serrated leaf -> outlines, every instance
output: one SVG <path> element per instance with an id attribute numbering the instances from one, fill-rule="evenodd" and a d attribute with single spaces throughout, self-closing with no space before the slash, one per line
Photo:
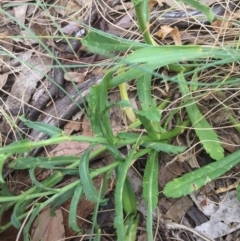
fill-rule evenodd
<path id="1" fill-rule="evenodd" d="M 94 185 L 91 176 L 90 178 L 89 167 L 89 158 L 91 150 L 94 148 L 94 145 L 93 145 L 89 147 L 80 158 L 79 171 L 80 176 L 84 191 L 87 199 L 94 203 L 96 202 L 100 202 L 101 203 L 106 201 L 104 200 L 99 199 L 99 195 Z"/>
<path id="2" fill-rule="evenodd" d="M 194 191 L 198 190 L 200 188 L 213 180 L 226 172 L 239 163 L 240 163 L 240 150 L 239 150 L 216 162 L 207 165 L 201 168 L 190 173 L 188 173 L 184 175 L 169 182 L 164 188 L 163 192 L 167 197 L 171 197 L 176 198 L 187 195 Z"/>
<path id="3" fill-rule="evenodd" d="M 123 190 L 123 208 L 127 216 L 128 215 L 136 215 L 137 211 L 136 202 L 136 197 L 134 193 L 134 191 L 130 182 L 128 179 L 129 178 L 126 178 L 124 183 Z"/>
<path id="4" fill-rule="evenodd" d="M 123 209 L 123 193 L 124 185 L 127 175 L 128 170 L 130 167 L 132 163 L 133 156 L 136 151 L 137 145 L 135 145 L 131 150 L 128 156 L 123 164 L 119 166 L 118 174 L 117 176 L 117 180 L 114 198 L 115 204 L 115 212 L 116 216 L 114 219 L 114 225 L 117 231 L 117 234 L 118 240 L 124 240 L 125 234 L 124 226 Z"/>
<path id="5" fill-rule="evenodd" d="M 186 61 L 190 59 L 197 58 L 207 55 L 203 51 L 202 47 L 198 46 L 191 46 L 187 45 L 189 46 L 156 46 L 141 48 L 130 54 L 124 59 L 124 62 L 129 64 L 144 63 L 152 63 L 154 66 L 155 64 L 159 65 L 159 67 L 167 65 L 171 63 L 175 63 L 181 61 Z M 161 56 L 161 58 L 158 57 Z"/>
<path id="6" fill-rule="evenodd" d="M 151 90 L 152 75 L 150 74 L 144 74 L 144 75 L 138 78 L 137 81 L 137 93 L 141 104 L 142 110 L 148 110 L 148 108 L 152 105 Z"/>
<path id="7" fill-rule="evenodd" d="M 90 92 L 87 98 L 89 106 L 89 112 L 91 124 L 93 130 L 96 135 L 99 136 L 106 138 L 109 142 L 109 144 L 113 144 L 115 142 L 115 138 L 113 134 L 108 113 L 108 92 L 107 85 L 112 76 L 112 72 L 109 72 L 104 76 L 102 81 L 101 84 L 94 86 L 91 87 Z"/>
<path id="8" fill-rule="evenodd" d="M 130 49 L 137 49 L 142 47 L 145 45 L 131 41 L 125 40 L 127 39 L 118 38 L 114 36 L 108 35 L 105 33 L 97 32 L 93 30 L 92 30 L 83 38 L 81 42 L 82 44 L 93 52 L 105 55 L 118 51 L 127 51 Z"/>
<path id="9" fill-rule="evenodd" d="M 149 155 L 146 166 L 144 171 L 143 184 L 143 196 L 146 202 L 146 203 L 151 205 L 151 209 L 153 210 L 157 207 L 158 199 L 158 157 L 157 159 L 158 154 L 156 151 L 152 151 Z"/>
<path id="10" fill-rule="evenodd" d="M 151 96 L 151 83 L 152 75 L 150 74 L 143 74 L 145 75 L 139 77 L 137 81 L 137 91 L 141 105 L 142 110 L 136 111 L 135 112 L 137 116 L 143 125 L 147 132 L 149 136 L 151 136 L 154 140 L 158 140 L 160 137 L 161 129 L 160 124 L 160 120 L 161 116 L 160 112 L 157 108 L 156 104 L 156 100 L 152 99 Z"/>
<path id="11" fill-rule="evenodd" d="M 83 194 L 83 188 L 82 183 L 79 183 L 75 190 L 73 197 L 71 201 L 69 215 L 68 221 L 69 223 L 69 227 L 73 229 L 74 231 L 79 233 L 79 232 L 83 231 L 78 227 L 77 220 L 77 214 L 76 216 L 79 201 Z"/>
<path id="12" fill-rule="evenodd" d="M 25 117 L 24 116 L 20 116 L 18 117 L 27 127 L 32 128 L 37 131 L 45 133 L 50 136 L 56 136 L 60 134 L 63 134 L 63 131 L 60 129 L 54 126 L 41 122 L 33 122 L 29 120 L 25 119 Z"/>
<path id="13" fill-rule="evenodd" d="M 147 224 L 148 240 L 153 240 L 153 231 L 152 233 L 153 225 L 153 220 L 152 216 L 153 210 L 157 207 L 158 201 L 158 192 L 159 194 L 158 187 L 158 172 L 159 168 L 158 161 L 158 154 L 156 151 L 152 151 L 149 155 L 146 166 L 144 171 L 143 184 L 143 196 L 147 204 Z"/>
<path id="14" fill-rule="evenodd" d="M 219 160 L 223 158 L 224 156 L 224 150 L 218 137 L 218 136 L 211 126 L 199 110 L 196 104 L 190 94 L 189 87 L 188 89 L 187 83 L 182 73 L 181 72 L 178 76 L 181 83 L 179 84 L 179 88 L 184 100 L 186 110 L 197 135 L 206 152 L 215 160 Z"/>

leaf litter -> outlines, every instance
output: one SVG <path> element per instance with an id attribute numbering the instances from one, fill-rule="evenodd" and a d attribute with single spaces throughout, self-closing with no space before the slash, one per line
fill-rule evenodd
<path id="1" fill-rule="evenodd" d="M 131 39 L 139 39 L 139 34 L 136 30 L 134 14 L 131 2 L 109 1 L 103 5 L 98 5 L 102 8 L 96 8 L 85 1 L 58 1 L 58 6 L 51 9 L 52 16 L 59 16 L 55 23 L 44 26 L 40 23 L 46 23 L 46 19 L 50 19 L 40 10 L 36 11 L 29 5 L 25 4 L 12 8 L 9 12 L 20 22 L 25 25 L 37 35 L 44 44 L 57 47 L 59 54 L 63 61 L 72 65 L 79 61 L 87 65 L 89 61 L 89 53 L 79 46 L 72 52 L 73 47 L 68 51 L 60 46 L 59 41 L 69 48 L 69 43 L 62 39 L 55 41 L 44 39 L 48 35 L 54 36 L 58 33 L 61 38 L 61 31 L 68 35 L 74 34 L 80 27 L 71 19 L 65 21 L 64 19 L 75 13 L 80 12 L 78 19 L 94 23 L 94 15 L 99 21 L 96 26 L 109 33 Z M 0 44 L 9 55 L 1 55 L 1 88 L 5 94 L 4 98 L 4 112 L 11 116 L 16 117 L 26 112 L 26 106 L 39 86 L 39 82 L 48 81 L 53 63 L 53 59 L 45 49 L 39 46 L 39 39 L 29 37 L 27 29 L 15 29 L 15 32 L 4 29 L 5 33 L 1 31 L 1 36 L 19 36 L 11 38 L 1 38 Z M 218 204 L 212 205 L 219 210 L 210 214 L 203 211 L 203 206 L 209 206 L 213 201 L 206 195 L 212 195 L 212 189 L 203 194 L 195 193 L 195 200 L 199 196 L 203 196 L 195 213 L 202 212 L 208 217 L 210 221 L 197 225 L 195 229 L 213 238 L 224 236 L 239 228 L 239 221 L 232 211 L 238 210 L 239 206 L 236 200 L 236 192 L 232 191 L 219 197 Z M 204 35 L 200 34 L 199 30 L 186 31 L 178 30 L 174 32 L 170 25 L 163 33 L 159 33 L 160 28 L 156 22 L 152 34 L 158 36 L 164 34 L 164 38 L 159 42 L 165 44 L 178 43 L 211 44 L 220 45 L 223 40 L 227 41 L 236 35 L 236 30 L 227 24 L 223 26 L 221 21 L 213 23 L 215 31 L 207 29 Z M 37 229 L 32 229 L 33 236 L 37 241 L 44 232 L 47 236 L 45 240 L 56 240 L 62 238 L 64 234 L 62 222 L 67 226 L 67 215 L 61 214 L 62 210 L 58 211 L 57 218 L 52 217 L 46 208 L 44 218 L 41 212 L 38 219 L 39 224 L 33 226 Z M 175 222 L 182 222 L 191 227 L 189 220 L 190 212 L 188 212 L 193 205 L 189 197 L 185 197 L 177 200 L 170 200 L 160 207 L 163 215 Z M 182 164 L 173 163 L 174 167 L 169 171 L 164 165 L 160 166 L 159 177 L 159 187 L 165 186 L 166 182 L 184 173 L 192 170 L 187 161 L 191 156 L 187 156 Z M 217 111 L 213 106 L 217 103 L 212 99 L 205 101 L 200 98 L 196 97 L 199 108 L 209 106 L 206 113 L 210 122 L 214 124 L 215 128 L 221 127 L 228 123 L 223 110 Z M 48 152 L 51 156 L 66 155 L 80 155 L 90 145 L 85 143 L 78 143 L 69 141 L 56 147 Z M 223 143 L 223 148 L 231 153 L 239 148 L 238 134 L 235 129 L 229 128 L 226 135 L 225 128 L 215 130 Z M 133 185 L 139 203 L 138 209 L 141 214 L 146 215 L 146 205 L 141 198 L 141 168 L 137 167 L 138 174 L 130 174 L 129 178 Z M 79 134 L 93 136 L 85 115 L 81 116 L 78 123 L 69 122 L 65 125 L 65 129 Z M 122 112 L 116 109 L 111 114 L 112 125 L 116 133 L 123 130 Z M 78 212 L 82 212 L 79 217 L 86 218 L 92 213 L 94 206 L 87 200 L 83 198 L 79 205 Z M 77 77 L 76 82 L 81 82 L 85 80 L 74 67 L 66 67 L 65 80 L 73 80 Z M 189 140 L 193 134 L 190 129 L 187 134 L 180 135 L 189 148 L 193 145 L 200 145 L 195 138 L 190 145 Z M 11 131 L 12 124 L 7 121 L 0 125 L 1 132 L 7 137 Z M 235 97 L 227 104 L 235 108 L 239 108 L 239 94 L 237 90 L 233 90 Z M 222 74 L 217 72 L 213 75 L 204 72 L 202 77 L 205 82 L 212 81 L 212 77 L 216 78 Z M 200 164 L 205 155 L 199 146 L 197 153 L 191 152 Z M 31 180 L 26 181 L 25 177 L 14 180 L 14 172 L 11 177 L 15 182 L 21 182 L 25 185 L 31 185 Z M 209 225 L 222 225 L 217 230 L 211 233 L 208 228 L 203 228 Z M 82 219 L 78 222 L 80 227 L 86 225 L 87 233 L 90 226 L 86 220 Z M 44 112 L 48 116 L 48 110 L 58 99 L 47 103 Z M 4 27 L 12 22 L 5 15 L 2 19 Z M 176 1 L 156 1 L 160 4 L 165 3 L 172 6 L 173 2 L 177 8 Z M 50 173 L 43 172 L 38 181 L 45 179 Z M 38 231 L 47 223 L 46 219 L 50 220 L 44 231 Z M 113 102 L 117 101 L 117 93 L 110 98 Z M 86 66 L 87 75 L 90 76 L 92 70 Z M 101 178 L 95 180 L 96 187 L 101 182 Z M 66 238 L 75 234 L 68 230 L 69 234 L 65 234 Z M 27 189 L 22 187 L 18 187 L 18 193 Z M 82 56 L 78 58 L 74 55 L 79 51 Z M 231 90 L 227 90 L 227 97 L 232 95 Z M 164 85 L 160 83 L 159 89 L 165 89 Z M 139 240 L 146 234 L 142 232 L 139 236 Z M 154 213 L 154 221 L 156 221 L 158 213 Z M 165 33 L 166 30 L 171 33 L 171 37 Z M 207 1 L 208 5 L 217 1 L 208 1 Z M 176 85 L 171 84 L 171 88 L 176 89 Z M 230 185 L 231 181 L 227 184 L 223 182 L 223 186 Z M 231 13 L 228 18 L 236 17 Z M 167 75 L 172 75 L 170 71 L 166 71 Z M 228 216 L 228 222 L 222 222 L 226 218 Z M 66 209 L 69 204 L 62 204 Z M 221 103 L 219 96 L 215 99 Z M 183 235 L 184 240 L 189 240 L 186 236 Z M 5 4 L 9 1 L 4 1 L 0 4 Z M 83 7 L 86 7 L 86 12 L 83 12 Z M 90 7 L 94 14 L 90 14 Z M 106 12 L 102 11 L 104 5 Z M 56 25 L 61 26 L 59 30 Z M 70 51 L 70 55 L 65 54 Z M 107 227 L 110 229 L 111 224 Z"/>

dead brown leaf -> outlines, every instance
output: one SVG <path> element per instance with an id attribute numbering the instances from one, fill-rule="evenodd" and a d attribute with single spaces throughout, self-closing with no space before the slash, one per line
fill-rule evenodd
<path id="1" fill-rule="evenodd" d="M 70 135 L 75 131 L 79 131 L 81 127 L 81 123 L 80 122 L 76 122 L 75 120 L 75 122 L 71 121 L 64 125 L 64 129 L 63 127 L 65 133 L 69 135 Z"/>
<path id="2" fill-rule="evenodd" d="M 63 219 L 62 210 L 60 209 L 55 210 L 55 216 L 51 216 L 50 213 L 50 208 L 48 207 L 42 211 L 36 219 L 33 224 L 32 231 L 32 241 L 57 241 L 65 238 L 65 232 L 63 223 Z"/>
<path id="3" fill-rule="evenodd" d="M 181 164 L 176 161 L 166 167 L 166 165 L 162 164 L 160 168 L 159 175 L 159 184 L 162 188 L 163 187 L 171 180 L 175 178 L 185 172 L 185 171 Z"/>
<path id="4" fill-rule="evenodd" d="M 82 74 L 77 72 L 68 72 L 64 74 L 64 78 L 68 81 L 73 81 L 80 84 L 80 83 L 84 82 L 85 78 L 85 75 Z"/>
<path id="5" fill-rule="evenodd" d="M 78 156 L 82 154 L 90 145 L 89 143 L 84 143 L 71 141 L 67 141 L 67 142 L 62 143 L 58 145 L 57 146 L 57 147 L 53 149 L 50 153 L 51 156 L 71 155 L 76 155 Z"/>
<path id="6" fill-rule="evenodd" d="M 172 203 L 172 204 L 167 213 L 166 212 L 166 217 L 171 219 L 172 220 L 176 222 L 179 222 L 183 216 L 184 216 L 187 211 L 193 204 L 192 200 L 188 197 L 181 197 L 183 198 L 179 198 L 176 202 Z"/>
<path id="7" fill-rule="evenodd" d="M 170 34 L 172 38 L 174 41 L 175 45 L 182 45 L 181 36 L 180 38 L 180 33 L 177 27 L 175 27 L 173 28 L 167 25 L 163 25 L 160 30 L 155 34 L 162 39 L 164 39 Z"/>
<path id="8" fill-rule="evenodd" d="M 94 136 L 91 126 L 91 124 L 89 120 L 86 116 L 84 116 L 82 122 L 82 135 L 87 136 Z"/>

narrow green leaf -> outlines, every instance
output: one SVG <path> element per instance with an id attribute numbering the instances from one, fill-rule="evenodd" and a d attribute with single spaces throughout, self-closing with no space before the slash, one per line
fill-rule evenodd
<path id="1" fill-rule="evenodd" d="M 139 49 L 134 52 L 130 54 L 124 59 L 125 63 L 131 64 L 142 63 L 147 63 L 158 64 L 160 68 L 161 66 L 165 66 L 171 63 L 175 63 L 181 61 L 185 61 L 206 56 L 207 53 L 203 52 L 202 47 L 198 46 L 194 46 L 188 45 L 186 46 L 156 46 L 143 48 Z"/>
<path id="2" fill-rule="evenodd" d="M 9 167 L 16 170 L 33 168 L 33 167 L 37 167 L 49 169 L 54 169 L 56 166 L 65 165 L 71 164 L 79 160 L 79 157 L 73 156 L 58 156 L 54 157 L 20 157 L 17 159 L 12 161 L 9 165 Z"/>
<path id="3" fill-rule="evenodd" d="M 147 204 L 149 204 L 150 202 L 152 210 L 156 208 L 157 207 L 158 197 L 158 152 L 154 151 L 152 151 L 149 155 L 147 162 L 146 167 L 144 171 L 143 184 L 143 196 Z"/>
<path id="4" fill-rule="evenodd" d="M 177 1 L 183 2 L 191 6 L 200 11 L 204 14 L 205 14 L 209 21 L 210 22 L 212 23 L 213 19 L 214 21 L 215 16 L 213 12 L 211 11 L 210 7 L 205 4 L 202 3 L 197 0 L 179 0 Z"/>
<path id="5" fill-rule="evenodd" d="M 104 200 L 99 200 L 99 195 L 94 185 L 91 176 L 90 178 L 89 167 L 89 158 L 91 150 L 94 148 L 94 145 L 93 145 L 89 147 L 80 158 L 79 171 L 80 176 L 84 191 L 88 200 L 95 203 L 95 202 L 99 202 L 101 203 L 106 201 Z"/>
<path id="6" fill-rule="evenodd" d="M 14 142 L 2 148 L 0 148 L 0 154 L 7 154 L 16 153 L 20 154 L 31 151 L 32 147 L 32 142 L 26 139 L 27 140 L 23 140 L 15 142 Z"/>
<path id="7" fill-rule="evenodd" d="M 158 152 L 154 151 L 152 151 L 149 155 L 144 173 L 143 182 L 143 196 L 147 204 L 147 225 L 148 239 L 149 241 L 153 240 L 153 231 L 152 233 L 153 225 L 153 220 L 152 216 L 153 210 L 157 207 L 158 199 L 158 192 L 159 194 L 158 187 L 158 169 L 159 171 L 158 164 Z"/>
<path id="8" fill-rule="evenodd" d="M 144 39 L 147 44 L 155 44 L 155 42 L 151 36 L 150 32 L 149 23 L 149 17 L 150 13 L 149 8 L 149 3 L 148 1 L 140 0 L 132 0 L 132 1 L 134 5 L 135 13 L 137 18 L 138 24 L 139 29 L 142 34 Z"/>
<path id="9" fill-rule="evenodd" d="M 18 229 L 21 227 L 21 224 L 18 217 L 22 214 L 24 213 L 26 205 L 30 202 L 31 202 L 31 200 L 29 201 L 30 200 L 27 201 L 23 199 L 22 199 L 18 201 L 14 206 L 13 212 L 11 216 L 11 222 L 14 227 Z"/>
<path id="10" fill-rule="evenodd" d="M 128 216 L 125 222 L 125 229 L 126 235 L 124 241 L 135 241 L 136 239 L 138 223 L 138 217 L 134 216 L 136 215 L 130 215 L 132 216 Z"/>
<path id="11" fill-rule="evenodd" d="M 114 36 L 108 35 L 99 31 L 97 32 L 93 30 L 92 29 L 81 41 L 82 44 L 93 52 L 105 55 L 111 53 L 118 51 L 126 51 L 132 49 L 137 49 L 142 47 L 145 45 L 136 42 L 130 41 L 127 40 L 122 38 L 118 38 Z"/>
<path id="12" fill-rule="evenodd" d="M 182 176 L 171 181 L 164 187 L 164 191 L 163 192 L 167 197 L 171 197 L 176 198 L 190 194 L 192 192 L 197 190 L 226 172 L 239 163 L 240 163 L 240 150 L 237 151 L 218 161 L 207 165 L 201 168 L 190 173 L 188 173 Z"/>
<path id="13" fill-rule="evenodd" d="M 117 137 L 121 139 L 135 139 L 137 142 L 137 140 L 140 136 L 140 135 L 136 133 L 126 132 L 124 132 L 120 133 L 122 132 L 118 133 Z"/>
<path id="14" fill-rule="evenodd" d="M 61 134 L 62 136 L 63 132 L 61 129 L 60 129 L 54 126 L 41 122 L 33 122 L 29 120 L 25 119 L 25 117 L 24 116 L 20 116 L 18 117 L 27 127 L 35 129 L 37 131 L 45 133 L 49 135 L 50 136 L 56 136 Z"/>
<path id="15" fill-rule="evenodd" d="M 141 106 L 143 110 L 147 110 L 152 103 L 151 93 L 151 89 L 152 75 L 150 74 L 144 74 L 144 75 L 138 78 L 137 81 L 137 91 L 138 95 L 141 105 Z"/>
<path id="16" fill-rule="evenodd" d="M 120 84 L 139 77 L 147 73 L 153 75 L 154 73 L 153 71 L 161 67 L 174 63 L 208 57 L 212 56 L 214 54 L 210 51 L 203 51 L 202 47 L 198 46 L 155 46 L 153 47 L 148 47 L 137 50 L 126 57 L 122 61 L 123 64 L 130 64 L 132 68 L 129 68 L 125 71 L 112 78 L 108 86 L 110 88 L 116 87 Z"/>
<path id="17" fill-rule="evenodd" d="M 145 147 L 146 147 L 150 148 L 159 152 L 161 151 L 169 154 L 177 154 L 182 152 L 186 149 L 185 148 L 184 146 L 176 146 L 161 142 L 152 142 L 144 141 L 141 145 Z"/>
<path id="18" fill-rule="evenodd" d="M 183 97 L 187 112 L 190 119 L 197 135 L 206 152 L 215 160 L 219 160 L 223 158 L 224 156 L 224 150 L 218 137 L 216 133 L 208 122 L 203 115 L 202 115 L 193 99 L 190 94 L 189 87 L 188 89 L 187 83 L 183 75 L 183 73 L 179 73 L 178 77 L 181 82 L 179 85 L 180 90 Z"/>
<path id="19" fill-rule="evenodd" d="M 65 202 L 69 199 L 72 198 L 75 190 L 75 188 L 72 188 L 68 190 L 69 191 L 64 192 L 56 199 L 52 202 L 50 206 L 51 210 L 50 211 L 51 213 L 55 211 L 54 210 Z"/>
<path id="20" fill-rule="evenodd" d="M 99 228 L 99 227 L 97 223 L 97 216 L 99 212 L 99 202 L 97 202 L 94 207 L 94 209 L 92 217 L 92 226 L 90 235 L 89 240 L 93 240 L 93 234 L 95 233 L 94 231 Z M 104 197 L 105 195 L 105 193 L 103 193 L 103 180 L 102 180 L 100 185 L 99 194 L 99 201 L 103 195 Z"/>
<path id="21" fill-rule="evenodd" d="M 83 188 L 82 183 L 79 183 L 75 190 L 70 206 L 69 216 L 68 221 L 69 223 L 69 227 L 73 229 L 73 230 L 78 233 L 83 231 L 78 227 L 77 220 L 77 210 L 79 201 L 83 194 Z"/>
<path id="22" fill-rule="evenodd" d="M 5 183 L 4 179 L 2 175 L 3 173 L 3 169 L 5 162 L 11 155 L 11 153 L 7 153 L 9 154 L 0 154 L 0 185 Z"/>
<path id="23" fill-rule="evenodd" d="M 59 190 L 55 188 L 51 188 L 44 185 L 36 180 L 34 173 L 35 169 L 35 166 L 34 168 L 30 168 L 29 170 L 29 174 L 30 178 L 35 186 L 40 188 L 41 189 L 49 191 L 52 191 L 54 193 L 58 193 L 59 191 Z"/>
<path id="24" fill-rule="evenodd" d="M 136 197 L 134 193 L 134 191 L 128 178 L 126 178 L 124 183 L 123 192 L 123 208 L 126 214 L 128 215 L 132 215 L 132 214 L 136 215 L 137 211 L 136 202 Z"/>
<path id="25" fill-rule="evenodd" d="M 117 231 L 117 240 L 120 241 L 125 240 L 124 217 L 123 219 L 123 195 L 124 185 L 127 175 L 128 169 L 130 168 L 134 154 L 136 151 L 137 145 L 135 145 L 131 150 L 128 156 L 125 161 L 119 168 L 117 174 L 117 180 L 115 192 L 115 198 L 114 196 L 115 204 L 115 212 L 116 216 L 114 220 L 114 225 Z"/>
<path id="26" fill-rule="evenodd" d="M 155 140 L 159 140 L 160 136 L 160 134 L 162 130 L 160 126 L 160 120 L 161 116 L 160 112 L 157 108 L 156 101 L 151 98 L 151 81 L 152 75 L 150 74 L 143 74 L 145 75 L 139 77 L 137 81 L 137 90 L 142 110 L 136 111 L 135 112 L 137 116 L 143 125 L 147 132 L 149 136 L 153 138 Z"/>
<path id="27" fill-rule="evenodd" d="M 87 99 L 88 100 L 89 108 L 89 112 L 91 124 L 94 132 L 97 136 L 101 136 L 106 138 L 109 142 L 109 144 L 114 144 L 115 140 L 115 138 L 113 134 L 108 113 L 108 92 L 107 85 L 112 76 L 112 72 L 111 71 L 105 75 L 101 83 L 101 84 L 94 86 L 91 87 L 90 92 Z"/>

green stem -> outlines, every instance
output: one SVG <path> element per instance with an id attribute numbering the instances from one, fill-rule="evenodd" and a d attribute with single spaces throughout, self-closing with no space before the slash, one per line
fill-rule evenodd
<path id="1" fill-rule="evenodd" d="M 152 38 L 150 34 L 149 27 L 149 16 L 148 1 L 144 0 L 140 0 L 138 1 L 134 1 L 136 2 L 134 5 L 135 10 L 137 18 L 139 28 L 142 33 L 144 39 L 146 43 L 152 45 L 156 45 L 156 44 Z"/>
<path id="2" fill-rule="evenodd" d="M 127 86 L 126 82 L 125 82 L 121 84 L 120 83 L 119 88 L 121 99 L 127 101 L 130 105 L 130 103 L 127 91 Z M 123 109 L 129 121 L 132 123 L 136 121 L 136 117 L 132 108 L 131 107 L 127 107 Z"/>

